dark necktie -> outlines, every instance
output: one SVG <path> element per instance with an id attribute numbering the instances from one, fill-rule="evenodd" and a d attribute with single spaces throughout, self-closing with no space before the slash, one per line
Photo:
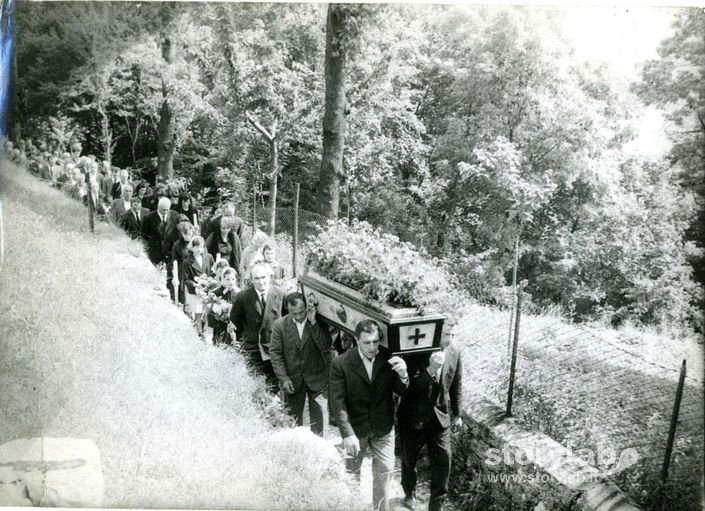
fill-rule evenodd
<path id="1" fill-rule="evenodd" d="M 266 304 L 264 294 L 260 294 L 260 303 L 263 311 L 265 310 L 265 306 Z"/>

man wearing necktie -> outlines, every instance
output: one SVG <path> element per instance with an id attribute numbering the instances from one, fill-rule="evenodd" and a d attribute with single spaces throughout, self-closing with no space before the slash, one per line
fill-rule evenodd
<path id="1" fill-rule="evenodd" d="M 270 353 L 272 365 L 290 412 L 296 420 L 298 426 L 303 426 L 303 414 L 306 397 L 308 396 L 310 421 L 310 430 L 322 437 L 324 428 L 323 419 L 327 408 L 325 401 L 331 357 L 331 349 L 332 341 L 327 328 L 317 321 L 315 305 L 311 304 L 307 307 L 302 293 L 292 293 L 286 296 L 286 303 L 289 313 L 274 323 L 271 338 Z"/>
<path id="2" fill-rule="evenodd" d="M 415 502 L 415 489 L 417 480 L 416 465 L 422 447 L 426 444 L 429 461 L 430 483 L 429 511 L 442 511 L 447 492 L 451 463 L 451 426 L 461 426 L 460 406 L 462 398 L 462 363 L 459 350 L 452 342 L 457 334 L 457 320 L 451 315 L 446 316 L 441 342 L 442 351 L 417 355 L 410 355 L 407 361 L 409 366 L 410 384 L 406 393 L 402 396 L 398 409 L 398 421 L 401 444 L 402 477 L 401 482 L 405 494 L 404 506 L 414 510 Z"/>
<path id="3" fill-rule="evenodd" d="M 236 295 L 231 310 L 230 320 L 236 326 L 236 336 L 242 354 L 253 371 L 266 377 L 268 389 L 276 393 L 277 379 L 273 370 L 269 352 L 271 334 L 274 322 L 282 316 L 284 296 L 281 289 L 271 285 L 272 269 L 267 263 L 256 263 L 250 271 L 252 286 L 242 291 Z"/>
<path id="4" fill-rule="evenodd" d="M 142 222 L 144 218 L 150 212 L 145 208 L 143 208 L 141 200 L 137 195 L 131 198 L 131 206 L 129 210 L 123 213 L 122 217 L 120 219 L 120 224 L 125 230 L 127 232 L 131 239 L 137 239 L 141 237 L 141 232 Z"/>
<path id="5" fill-rule="evenodd" d="M 164 197 L 159 200 L 157 210 L 149 213 L 142 219 L 142 236 L 146 245 L 147 254 L 151 262 L 155 265 L 165 261 L 165 254 L 163 245 L 165 240 L 165 235 L 169 231 L 170 223 L 176 223 L 177 215 L 170 211 L 171 203 L 170 198 Z"/>

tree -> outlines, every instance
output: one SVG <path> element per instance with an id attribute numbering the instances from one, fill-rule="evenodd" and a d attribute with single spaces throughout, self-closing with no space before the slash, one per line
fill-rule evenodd
<path id="1" fill-rule="evenodd" d="M 343 173 L 343 155 L 345 136 L 345 78 L 346 56 L 345 34 L 346 18 L 349 14 L 345 7 L 330 3 L 328 7 L 326 30 L 325 77 L 325 110 L 323 120 L 323 151 L 320 174 L 320 213 L 332 219 L 338 218 L 339 208 L 340 184 Z"/>
<path id="2" fill-rule="evenodd" d="M 690 8 L 681 10 L 674 24 L 674 34 L 662 42 L 658 51 L 659 59 L 649 61 L 644 64 L 640 83 L 635 84 L 634 89 L 647 104 L 654 104 L 665 110 L 667 119 L 672 122 L 674 127 L 669 135 L 673 145 L 668 158 L 671 165 L 679 169 L 678 179 L 681 186 L 695 194 L 697 213 L 693 218 L 686 233 L 687 239 L 694 242 L 698 250 L 692 252 L 690 259 L 695 271 L 695 277 L 700 284 L 705 284 L 705 84 L 705 16 L 700 8 Z"/>

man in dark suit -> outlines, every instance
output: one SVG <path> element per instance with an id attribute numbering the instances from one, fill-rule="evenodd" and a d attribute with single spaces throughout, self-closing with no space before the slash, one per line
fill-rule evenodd
<path id="1" fill-rule="evenodd" d="M 265 376 L 269 390 L 276 392 L 277 379 L 272 368 L 269 352 L 271 334 L 274 322 L 282 316 L 284 296 L 282 291 L 271 284 L 272 271 L 268 264 L 256 263 L 250 271 L 252 286 L 242 291 L 236 295 L 231 311 L 230 319 L 236 328 L 236 338 L 240 345 L 240 351 L 244 355 L 249 366 L 256 372 Z"/>
<path id="2" fill-rule="evenodd" d="M 121 198 L 123 189 L 128 184 L 134 191 L 134 186 L 129 180 L 129 171 L 126 169 L 121 169 L 119 174 L 120 180 L 114 183 L 111 190 L 111 194 L 114 200 Z"/>
<path id="3" fill-rule="evenodd" d="M 220 228 L 220 223 L 223 217 L 229 217 L 233 219 L 232 231 L 237 235 L 240 240 L 242 239 L 242 232 L 244 221 L 239 217 L 235 215 L 235 206 L 231 203 L 226 203 L 222 209 L 222 214 L 207 221 L 206 221 L 202 227 L 202 235 L 206 240 L 210 234 L 214 232 L 219 232 Z"/>
<path id="4" fill-rule="evenodd" d="M 402 469 L 402 486 L 405 493 L 404 506 L 414 510 L 415 500 L 415 489 L 417 480 L 416 463 L 422 447 L 426 446 L 430 463 L 429 470 L 431 475 L 429 511 L 441 511 L 447 494 L 451 462 L 451 426 L 459 426 L 462 422 L 460 411 L 462 395 L 462 363 L 459 350 L 452 342 L 457 332 L 457 323 L 453 315 L 447 315 L 444 326 L 441 343 L 443 350 L 430 354 L 416 355 L 409 358 L 410 386 L 402 398 L 398 410 L 398 422 L 400 433 Z"/>
<path id="5" fill-rule="evenodd" d="M 291 293 L 286 298 L 288 314 L 274 323 L 272 331 L 270 349 L 271 363 L 285 397 L 285 401 L 296 420 L 298 426 L 303 426 L 303 415 L 305 400 L 308 395 L 311 430 L 316 434 L 323 436 L 323 422 L 325 403 L 324 393 L 327 389 L 331 357 L 331 349 L 332 341 L 327 328 L 316 321 L 316 307 L 312 304 L 306 307 L 302 293 Z"/>
<path id="6" fill-rule="evenodd" d="M 365 452 L 369 449 L 373 455 L 373 505 L 376 510 L 387 511 L 389 507 L 389 488 L 394 467 L 394 406 L 393 393 L 403 394 L 409 382 L 405 360 L 393 355 L 385 348 L 380 346 L 381 331 L 375 320 L 365 319 L 356 324 L 355 333 L 357 347 L 349 350 L 332 361 L 329 386 L 329 403 L 343 439 L 343 447 L 351 457 L 346 461 L 347 469 L 358 476 Z"/>
<path id="7" fill-rule="evenodd" d="M 131 198 L 131 206 L 129 210 L 124 212 L 120 218 L 119 224 L 127 233 L 131 239 L 137 239 L 141 238 L 141 232 L 142 222 L 145 217 L 150 211 L 142 207 L 141 199 L 136 196 Z"/>
<path id="8" fill-rule="evenodd" d="M 142 226 L 141 231 L 143 240 L 145 241 L 147 254 L 151 262 L 155 265 L 165 261 L 165 255 L 163 248 L 165 234 L 170 231 L 171 225 L 176 223 L 178 215 L 170 210 L 171 202 L 168 198 L 161 198 L 158 204 L 157 210 L 145 215 L 142 221 Z"/>

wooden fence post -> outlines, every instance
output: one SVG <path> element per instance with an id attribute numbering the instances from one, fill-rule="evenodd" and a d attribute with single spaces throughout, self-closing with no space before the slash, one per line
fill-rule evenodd
<path id="1" fill-rule="evenodd" d="M 297 276 L 298 255 L 298 241 L 299 219 L 299 203 L 300 187 L 300 183 L 296 183 L 295 189 L 294 208 L 293 233 L 293 251 L 292 276 L 295 277 Z"/>
<path id="2" fill-rule="evenodd" d="M 511 361 L 510 370 L 508 391 L 506 407 L 506 416 L 508 417 L 512 415 L 513 394 L 515 379 L 517 354 L 519 338 L 521 309 L 523 290 L 523 286 L 518 289 L 516 305 L 516 314 L 514 334 L 511 355 Z"/>

